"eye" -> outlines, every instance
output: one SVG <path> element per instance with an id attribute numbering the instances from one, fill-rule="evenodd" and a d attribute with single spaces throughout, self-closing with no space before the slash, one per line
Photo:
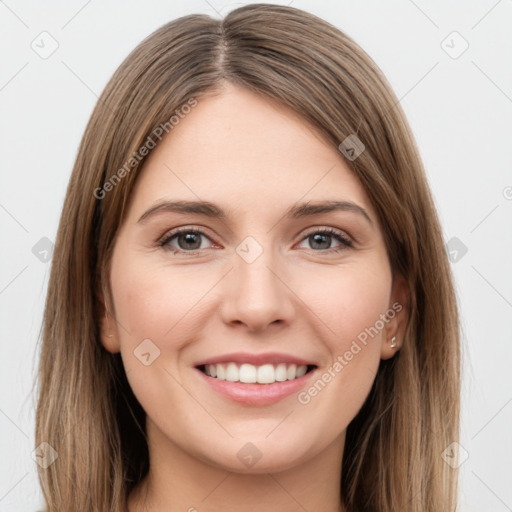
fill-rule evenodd
<path id="1" fill-rule="evenodd" d="M 200 250 L 208 247 L 202 246 L 202 237 L 212 241 L 203 231 L 185 227 L 173 231 L 165 235 L 158 244 L 162 247 L 170 249 L 173 253 L 180 253 L 197 254 Z M 312 247 L 315 252 L 338 252 L 354 246 L 351 240 L 342 233 L 329 227 L 312 231 L 305 236 L 301 241 L 302 242 L 307 240 L 311 242 Z M 337 240 L 340 245 L 334 248 L 330 247 L 333 239 Z M 172 243 L 177 242 L 177 246 Z"/>
<path id="2" fill-rule="evenodd" d="M 354 246 L 350 239 L 340 232 L 331 228 L 324 228 L 324 229 L 312 231 L 303 238 L 302 242 L 308 240 L 313 248 L 313 249 L 320 249 L 314 252 L 338 252 Z M 341 244 L 336 248 L 332 248 L 330 247 L 333 238 Z"/>
<path id="3" fill-rule="evenodd" d="M 188 228 L 183 228 L 174 231 L 164 236 L 164 237 L 159 243 L 160 246 L 168 248 L 174 252 L 185 252 L 193 254 L 197 251 L 206 247 L 202 247 L 201 237 L 209 239 L 206 234 L 199 230 Z M 177 247 L 171 243 L 175 240 L 178 245 Z"/>

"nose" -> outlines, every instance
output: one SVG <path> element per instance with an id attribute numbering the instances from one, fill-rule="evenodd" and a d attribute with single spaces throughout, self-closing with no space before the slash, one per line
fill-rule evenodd
<path id="1" fill-rule="evenodd" d="M 251 332 L 263 332 L 271 325 L 289 325 L 295 313 L 293 301 L 293 294 L 287 282 L 288 278 L 285 271 L 279 270 L 282 268 L 272 256 L 272 250 L 265 250 L 256 260 L 249 263 L 237 254 L 234 255 L 234 266 L 224 283 L 225 287 L 221 310 L 223 320 L 226 324 L 235 325 L 243 325 Z"/>

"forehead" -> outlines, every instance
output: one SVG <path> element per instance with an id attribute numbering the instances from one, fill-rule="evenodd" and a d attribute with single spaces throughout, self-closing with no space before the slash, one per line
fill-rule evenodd
<path id="1" fill-rule="evenodd" d="M 311 200 L 351 200 L 372 211 L 371 205 L 362 186 L 335 146 L 327 141 L 314 127 L 296 113 L 286 107 L 241 88 L 227 85 L 221 93 L 198 98 L 198 103 L 157 145 L 149 155 L 139 176 L 131 198 L 134 215 L 159 199 L 188 200 L 205 200 L 225 206 L 229 210 L 249 209 L 255 213 L 289 208 L 293 203 Z"/>

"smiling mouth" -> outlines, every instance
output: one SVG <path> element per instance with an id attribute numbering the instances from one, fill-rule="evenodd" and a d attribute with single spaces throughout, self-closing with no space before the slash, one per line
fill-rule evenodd
<path id="1" fill-rule="evenodd" d="M 253 365 L 246 363 L 239 364 L 234 362 L 223 363 L 200 365 L 196 367 L 206 375 L 217 380 L 222 380 L 230 382 L 237 382 L 251 384 L 272 384 L 280 382 L 296 380 L 313 371 L 318 366 L 314 365 L 300 365 L 284 363 L 274 364 Z"/>

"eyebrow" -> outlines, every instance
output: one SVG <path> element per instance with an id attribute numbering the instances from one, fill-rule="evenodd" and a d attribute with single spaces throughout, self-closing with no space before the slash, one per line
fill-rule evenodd
<path id="1" fill-rule="evenodd" d="M 216 204 L 206 201 L 163 201 L 151 207 L 141 215 L 137 223 L 143 223 L 148 220 L 151 216 L 161 212 L 167 212 L 197 214 L 213 218 L 225 219 L 227 216 L 226 212 Z M 311 201 L 295 204 L 286 211 L 284 216 L 290 218 L 300 218 L 337 211 L 345 211 L 357 213 L 363 217 L 373 226 L 373 222 L 365 209 L 354 202 L 330 200 L 332 201 Z"/>

